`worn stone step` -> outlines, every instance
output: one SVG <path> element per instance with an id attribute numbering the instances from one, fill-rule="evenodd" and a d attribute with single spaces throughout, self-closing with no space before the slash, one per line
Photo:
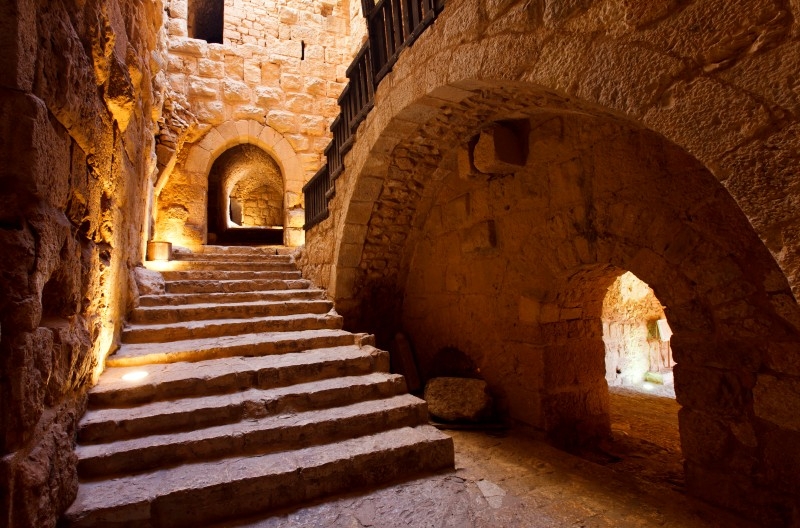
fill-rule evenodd
<path id="1" fill-rule="evenodd" d="M 259 357 L 233 357 L 190 363 L 184 362 L 127 367 L 113 367 L 105 370 L 96 386 L 91 389 L 88 399 L 90 408 L 121 407 L 185 397 L 228 393 L 253 388 L 267 389 L 331 378 L 337 376 L 354 376 L 377 372 L 389 372 L 389 353 L 370 346 L 349 345 L 311 350 L 300 352 Z M 145 372 L 146 378 L 128 381 L 123 376 Z"/>
<path id="2" fill-rule="evenodd" d="M 160 271 L 165 281 L 177 281 L 190 280 L 194 281 L 207 280 L 215 281 L 230 280 L 296 280 L 301 279 L 301 275 L 300 271 L 250 271 L 216 270 L 183 270 L 171 271 Z"/>
<path id="3" fill-rule="evenodd" d="M 228 271 L 294 271 L 298 269 L 295 263 L 287 259 L 275 260 L 271 257 L 266 259 L 256 258 L 241 261 L 216 259 L 179 260 L 170 261 L 167 265 L 160 263 L 146 263 L 145 267 L 159 271 L 198 271 L 202 270 L 211 271 L 217 270 Z"/>
<path id="4" fill-rule="evenodd" d="M 240 392 L 155 402 L 132 407 L 95 409 L 87 411 L 80 423 L 78 437 L 80 444 L 103 443 L 155 434 L 187 431 L 193 429 L 232 423 L 248 418 L 259 418 L 289 411 L 300 411 L 327 408 L 355 403 L 359 401 L 390 397 L 406 392 L 405 379 L 400 375 L 384 373 L 371 373 L 365 375 L 339 377 L 269 389 L 251 388 Z"/>
<path id="5" fill-rule="evenodd" d="M 144 295 L 139 297 L 139 306 L 173 306 L 206 303 L 233 303 L 259 301 L 308 300 L 325 299 L 325 290 L 305 288 L 303 289 L 290 289 L 267 291 L 252 290 L 239 292 L 186 293 L 179 294 L 169 293 L 158 295 Z"/>
<path id="6" fill-rule="evenodd" d="M 191 362 L 225 357 L 242 356 L 262 356 L 276 354 L 290 353 L 319 348 L 350 345 L 358 341 L 359 337 L 343 330 L 322 329 L 291 332 L 279 332 L 244 334 L 211 338 L 190 339 L 164 343 L 124 344 L 112 355 L 106 359 L 106 367 L 119 367 L 187 361 Z"/>
<path id="7" fill-rule="evenodd" d="M 255 514 L 336 493 L 354 490 L 453 467 L 453 440 L 430 426 L 400 428 L 329 444 L 314 446 L 292 451 L 182 465 L 174 468 L 109 480 L 80 483 L 77 498 L 66 513 L 66 519 L 71 527 L 109 527 L 194 526 Z"/>
<path id="8" fill-rule="evenodd" d="M 303 313 L 284 316 L 274 316 L 204 320 L 162 324 L 140 324 L 128 325 L 122 330 L 122 343 L 164 343 L 168 341 L 220 337 L 227 335 L 249 334 L 267 332 L 292 332 L 306 330 L 329 329 L 342 329 L 342 316 L 330 313 L 322 314 L 307 314 Z"/>
<path id="9" fill-rule="evenodd" d="M 241 253 L 219 252 L 186 253 L 182 252 L 178 253 L 173 253 L 173 261 L 189 262 L 192 261 L 211 261 L 216 260 L 232 262 L 256 262 L 260 261 L 279 262 L 294 262 L 293 256 L 286 254 L 278 254 L 268 251 L 261 251 L 259 252 Z"/>
<path id="10" fill-rule="evenodd" d="M 307 289 L 311 287 L 310 281 L 303 279 L 293 279 L 289 280 L 277 279 L 226 280 L 202 279 L 198 280 L 173 280 L 164 282 L 167 294 L 223 293 L 258 291 L 289 290 Z"/>
<path id="11" fill-rule="evenodd" d="M 140 324 L 159 323 L 163 324 L 184 321 L 235 318 L 276 316 L 300 314 L 318 314 L 330 312 L 333 305 L 331 301 L 324 299 L 312 300 L 257 301 L 241 303 L 206 303 L 178 306 L 165 306 L 139 307 L 133 310 L 130 317 L 131 323 Z"/>
<path id="12" fill-rule="evenodd" d="M 274 254 L 289 256 L 294 250 L 294 248 L 283 246 L 231 246 L 205 245 L 193 250 L 189 250 L 185 248 L 173 247 L 173 258 L 178 259 L 182 259 L 187 256 L 203 256 L 207 257 L 243 255 L 244 256 L 251 256 L 276 255 Z"/>
<path id="13" fill-rule="evenodd" d="M 240 422 L 179 433 L 150 436 L 103 444 L 77 446 L 79 476 L 83 479 L 91 479 L 115 474 L 144 472 L 159 467 L 167 467 L 187 462 L 209 460 L 225 457 L 262 454 L 306 447 L 375 433 L 400 427 L 421 425 L 429 420 L 425 401 L 408 394 L 403 394 L 384 399 L 363 401 L 330 409 L 285 413 L 256 420 L 245 420 Z"/>

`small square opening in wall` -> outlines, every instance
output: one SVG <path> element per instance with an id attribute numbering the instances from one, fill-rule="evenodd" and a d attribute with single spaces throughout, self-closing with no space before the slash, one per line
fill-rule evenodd
<path id="1" fill-rule="evenodd" d="M 189 0 L 188 7 L 188 14 L 187 27 L 190 38 L 204 40 L 210 43 L 223 43 L 224 13 L 224 0 Z"/>

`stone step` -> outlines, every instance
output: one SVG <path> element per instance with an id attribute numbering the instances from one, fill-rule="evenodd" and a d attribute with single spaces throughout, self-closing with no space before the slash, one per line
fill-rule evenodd
<path id="1" fill-rule="evenodd" d="M 293 257 L 287 254 L 275 254 L 267 251 L 262 252 L 246 253 L 227 253 L 221 252 L 211 253 L 207 252 L 201 253 L 181 253 L 173 254 L 173 261 L 189 262 L 194 261 L 212 261 L 216 260 L 232 262 L 258 262 L 262 261 L 288 263 L 294 262 Z"/>
<path id="2" fill-rule="evenodd" d="M 179 323 L 159 324 L 136 324 L 125 327 L 122 333 L 122 343 L 164 343 L 169 341 L 219 337 L 227 335 L 252 334 L 267 332 L 292 332 L 306 330 L 331 329 L 341 329 L 343 320 L 338 314 L 307 314 L 303 313 L 294 315 L 204 320 Z"/>
<path id="3" fill-rule="evenodd" d="M 155 468 L 232 456 L 256 455 L 301 448 L 324 443 L 329 443 L 406 426 L 418 426 L 428 421 L 427 408 L 424 401 L 409 394 L 404 394 L 384 399 L 365 401 L 330 409 L 294 412 L 174 434 L 156 435 L 104 444 L 77 446 L 79 478 L 89 479 L 118 474 L 144 472 Z"/>
<path id="4" fill-rule="evenodd" d="M 303 279 L 294 279 L 290 280 L 274 279 L 228 280 L 202 279 L 198 280 L 174 280 L 165 282 L 166 293 L 173 294 L 218 293 L 227 293 L 257 291 L 290 290 L 306 289 L 311 287 L 310 281 Z"/>
<path id="5" fill-rule="evenodd" d="M 331 378 L 337 376 L 353 376 L 389 371 L 389 353 L 367 345 L 362 346 L 352 345 L 333 347 L 261 357 L 233 357 L 190 363 L 184 362 L 148 365 L 133 367 L 112 367 L 105 370 L 96 386 L 91 389 L 88 398 L 90 408 L 120 407 L 193 396 L 230 393 L 251 388 L 268 389 Z M 142 372 L 146 373 L 146 378 L 135 381 L 126 381 L 123 376 Z"/>
<path id="6" fill-rule="evenodd" d="M 309 300 L 259 301 L 240 303 L 206 303 L 181 306 L 163 306 L 139 307 L 133 310 L 130 317 L 130 321 L 135 324 L 159 323 L 163 324 L 184 321 L 190 321 L 233 318 L 277 316 L 303 314 L 320 314 L 329 312 L 333 308 L 333 303 L 326 299 Z"/>
<path id="7" fill-rule="evenodd" d="M 405 379 L 398 374 L 372 373 L 359 376 L 346 376 L 268 389 L 253 388 L 230 394 L 222 394 L 155 402 L 132 407 L 95 409 L 87 411 L 79 425 L 78 439 L 81 444 L 104 443 L 156 434 L 177 432 L 238 422 L 244 419 L 255 419 L 290 411 L 297 412 L 346 405 L 361 401 L 385 398 L 406 393 Z"/>
<path id="8" fill-rule="evenodd" d="M 178 294 L 170 293 L 158 295 L 144 295 L 139 297 L 139 306 L 170 306 L 206 303 L 234 303 L 258 301 L 305 300 L 325 299 L 325 290 L 306 288 L 304 289 L 289 289 L 270 291 L 263 291 L 253 290 L 238 292 L 188 293 Z"/>
<path id="9" fill-rule="evenodd" d="M 123 344 L 115 353 L 107 358 L 105 367 L 119 367 L 187 361 L 191 362 L 218 358 L 238 356 L 261 356 L 296 352 L 327 347 L 352 345 L 361 338 L 346 331 L 324 329 L 322 330 L 307 330 L 292 332 L 278 332 L 245 334 L 212 338 L 190 339 L 166 343 Z"/>
<path id="10" fill-rule="evenodd" d="M 160 271 L 165 281 L 184 281 L 189 280 L 194 281 L 209 280 L 213 281 L 234 280 L 297 280 L 301 279 L 301 275 L 300 271 L 237 271 L 215 270 L 187 270 L 169 271 Z"/>
<path id="11" fill-rule="evenodd" d="M 146 262 L 146 267 L 158 271 L 213 271 L 217 270 L 226 271 L 296 271 L 297 267 L 294 262 L 285 259 L 281 260 L 254 259 L 239 261 L 234 261 L 217 259 L 209 260 L 175 260 L 171 261 L 166 265 L 158 263 L 152 264 Z"/>
<path id="12" fill-rule="evenodd" d="M 172 526 L 194 526 L 249 515 L 314 499 L 335 493 L 354 490 L 453 467 L 453 440 L 430 426 L 400 428 L 330 444 L 319 445 L 291 451 L 197 463 L 116 479 L 81 483 L 77 498 L 66 513 L 66 519 L 71 527 Z"/>
<path id="13" fill-rule="evenodd" d="M 177 247 L 173 247 L 173 258 L 178 259 L 186 256 L 199 255 L 213 256 L 222 255 L 241 255 L 248 256 L 271 255 L 290 255 L 294 250 L 294 248 L 283 246 L 228 246 L 206 245 L 193 250 Z"/>

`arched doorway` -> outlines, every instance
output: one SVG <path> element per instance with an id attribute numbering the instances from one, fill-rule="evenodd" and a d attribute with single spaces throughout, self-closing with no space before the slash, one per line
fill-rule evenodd
<path id="1" fill-rule="evenodd" d="M 631 272 L 626 272 L 616 278 L 608 289 L 603 302 L 602 317 L 605 350 L 606 380 L 610 387 L 619 387 L 645 393 L 657 393 L 674 397 L 674 387 L 672 371 L 674 364 L 670 342 L 672 332 L 667 319 L 664 306 L 660 302 L 651 288 Z"/>
<path id="2" fill-rule="evenodd" d="M 672 334 L 667 317 L 667 309 L 648 285 L 629 271 L 618 276 L 607 290 L 602 307 L 603 341 L 605 345 L 605 365 L 609 394 L 610 437 L 601 442 L 602 451 L 593 453 L 594 460 L 620 471 L 636 474 L 638 478 L 654 484 L 663 484 L 675 489 L 684 489 L 683 459 L 680 441 L 678 417 L 680 406 L 675 399 L 673 368 L 675 364 L 670 343 Z"/>
<path id="3" fill-rule="evenodd" d="M 195 250 L 208 242 L 207 235 L 210 225 L 212 233 L 216 229 L 224 229 L 227 223 L 220 224 L 231 211 L 228 203 L 221 203 L 225 191 L 218 187 L 209 191 L 211 167 L 219 157 L 235 147 L 245 145 L 255 147 L 268 155 L 278 165 L 283 183 L 283 244 L 293 247 L 301 245 L 306 241 L 303 228 L 304 216 L 302 187 L 313 173 L 304 169 L 299 156 L 284 137 L 269 127 L 252 120 L 238 120 L 226 122 L 208 131 L 201 140 L 189 147 L 187 158 L 177 157 L 174 168 L 164 170 L 155 185 L 153 239 L 171 242 L 175 246 Z M 218 205 L 216 209 L 209 210 L 209 203 Z M 216 216 L 209 221 L 209 212 Z"/>
<path id="4" fill-rule="evenodd" d="M 242 144 L 228 149 L 217 158 L 212 165 L 208 177 L 208 232 L 207 239 L 209 243 L 226 245 L 243 244 L 280 244 L 283 239 L 284 200 L 285 186 L 284 179 L 279 165 L 268 153 L 254 145 Z"/>
<path id="5" fill-rule="evenodd" d="M 787 281 L 736 203 L 709 170 L 684 150 L 655 133 L 615 117 L 580 111 L 542 110 L 540 100 L 514 94 L 514 112 L 497 111 L 499 95 L 483 94 L 451 111 L 449 107 L 391 147 L 381 185 L 373 185 L 378 176 L 366 172 L 364 189 L 370 203 L 353 202 L 342 217 L 362 222 L 360 246 L 353 227 L 340 249 L 335 294 L 348 295 L 359 329 L 379 332 L 398 320 L 416 348 L 423 372 L 441 348 L 454 347 L 468 354 L 498 397 L 502 410 L 513 421 L 541 429 L 554 443 L 571 446 L 601 441 L 611 433 L 601 308 L 608 288 L 626 269 L 648 283 L 665 306 L 674 335 L 669 344 L 677 364 L 675 371 L 687 489 L 720 504 L 753 484 L 752 474 L 742 481 L 732 464 L 746 461 L 778 478 L 772 462 L 755 451 L 756 444 L 774 442 L 771 432 L 757 436 L 767 410 L 767 387 L 773 376 L 762 352 L 797 346 L 800 336 L 791 321 L 798 307 L 774 302 L 790 295 Z M 491 142 L 494 126 L 526 126 L 530 136 L 518 141 L 527 156 L 511 170 L 490 160 L 497 150 L 480 153 L 491 168 L 477 168 L 475 150 L 485 132 Z M 712 495 L 722 488 L 703 482 L 735 482 L 742 489 L 729 495 Z"/>

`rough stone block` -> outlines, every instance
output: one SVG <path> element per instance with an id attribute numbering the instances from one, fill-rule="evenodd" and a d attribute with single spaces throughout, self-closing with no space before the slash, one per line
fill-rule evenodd
<path id="1" fill-rule="evenodd" d="M 255 87 L 256 103 L 265 110 L 268 110 L 281 104 L 284 97 L 284 92 L 278 88 L 262 86 Z"/>
<path id="2" fill-rule="evenodd" d="M 494 220 L 488 220 L 474 225 L 461 232 L 461 251 L 466 254 L 475 253 L 484 253 L 493 249 L 497 246 L 497 236 L 495 224 Z"/>
<path id="3" fill-rule="evenodd" d="M 266 117 L 266 123 L 276 131 L 282 134 L 296 130 L 296 114 L 282 110 L 269 110 Z"/>
<path id="4" fill-rule="evenodd" d="M 199 77 L 191 76 L 188 78 L 189 88 L 189 95 L 193 97 L 214 99 L 212 98 L 218 98 L 220 94 L 220 82 L 217 80 L 204 79 Z"/>
<path id="5" fill-rule="evenodd" d="M 229 79 L 222 80 L 222 87 L 223 97 L 225 101 L 233 103 L 244 102 L 249 102 L 251 98 L 251 89 L 244 83 Z"/>
<path id="6" fill-rule="evenodd" d="M 780 378 L 771 375 L 763 374 L 758 376 L 756 385 L 753 390 L 753 403 L 756 416 L 769 421 L 783 428 L 800 431 L 800 415 L 796 412 L 800 407 L 800 379 L 792 377 L 784 377 Z"/>
<path id="7" fill-rule="evenodd" d="M 231 80 L 244 80 L 244 59 L 239 56 L 231 54 L 227 54 L 224 56 L 225 72 L 225 76 Z"/>
<path id="8" fill-rule="evenodd" d="M 445 377 L 431 379 L 426 385 L 423 398 L 427 401 L 429 412 L 434 416 L 447 421 L 460 422 L 479 422 L 491 418 L 493 411 L 493 403 L 485 381 L 477 379 Z"/>
<path id="9" fill-rule="evenodd" d="M 204 77 L 218 79 L 222 79 L 224 75 L 224 69 L 225 67 L 223 62 L 217 60 L 213 60 L 205 58 L 202 58 L 197 60 L 197 69 L 199 76 Z"/>
<path id="10" fill-rule="evenodd" d="M 202 57 L 206 52 L 208 44 L 204 41 L 190 38 L 175 38 L 170 40 L 169 45 L 169 51 L 176 53 L 182 53 L 196 57 Z"/>
<path id="11" fill-rule="evenodd" d="M 139 295 L 159 295 L 165 293 L 165 283 L 163 278 L 159 272 L 149 270 L 143 267 L 136 267 L 134 270 L 134 275 Z"/>
<path id="12" fill-rule="evenodd" d="M 244 61 L 243 73 L 244 81 L 248 83 L 260 83 L 262 73 L 261 64 L 260 60 L 256 59 L 248 59 Z"/>

